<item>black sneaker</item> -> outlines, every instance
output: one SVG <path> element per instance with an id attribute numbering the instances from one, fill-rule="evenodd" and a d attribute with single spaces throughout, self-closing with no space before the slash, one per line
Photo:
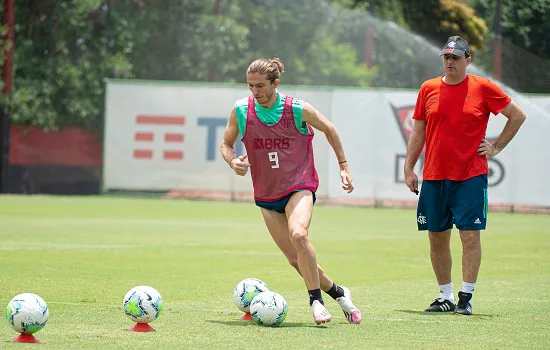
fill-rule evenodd
<path id="1" fill-rule="evenodd" d="M 472 293 L 467 293 L 460 291 L 459 293 L 458 291 L 458 296 L 459 300 L 454 311 L 455 314 L 470 315 L 472 314 L 472 307 L 470 301 L 472 297 Z"/>
<path id="2" fill-rule="evenodd" d="M 451 301 L 446 299 L 438 298 L 436 299 L 429 305 L 431 306 L 424 310 L 427 312 L 447 312 L 455 310 L 455 304 Z"/>

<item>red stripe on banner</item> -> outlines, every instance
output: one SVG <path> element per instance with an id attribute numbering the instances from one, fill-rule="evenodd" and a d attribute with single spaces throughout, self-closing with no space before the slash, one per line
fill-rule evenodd
<path id="1" fill-rule="evenodd" d="M 153 153 L 153 151 L 151 150 L 145 150 L 136 149 L 133 153 L 134 158 L 139 159 L 152 159 Z"/>
<path id="2" fill-rule="evenodd" d="M 136 132 L 134 136 L 135 141 L 153 141 L 154 137 L 153 133 L 151 132 Z"/>
<path id="3" fill-rule="evenodd" d="M 185 117 L 167 116 L 162 116 L 142 115 L 138 115 L 136 118 L 136 124 L 144 124 L 167 125 L 185 125 Z"/>
<path id="4" fill-rule="evenodd" d="M 184 136 L 183 134 L 167 133 L 166 133 L 164 138 L 166 143 L 167 142 L 182 143 L 184 140 Z"/>
<path id="5" fill-rule="evenodd" d="M 183 158 L 183 152 L 181 151 L 164 151 L 164 159 L 167 160 L 182 160 Z"/>

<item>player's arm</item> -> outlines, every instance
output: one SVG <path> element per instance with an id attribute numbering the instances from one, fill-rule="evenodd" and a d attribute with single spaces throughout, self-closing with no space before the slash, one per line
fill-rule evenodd
<path id="1" fill-rule="evenodd" d="M 234 146 L 237 140 L 239 133 L 237 118 L 235 108 L 233 108 L 229 118 L 227 126 L 224 133 L 223 138 L 221 145 L 220 151 L 222 156 L 226 163 L 239 175 L 244 176 L 247 172 L 250 164 L 244 162 L 247 156 L 246 155 L 238 157 L 237 158 Z"/>
<path id="2" fill-rule="evenodd" d="M 408 141 L 407 151 L 405 161 L 404 172 L 406 185 L 409 187 L 410 191 L 418 194 L 418 177 L 414 172 L 414 168 L 419 158 L 425 143 L 426 137 L 426 120 L 415 120 L 414 126 Z"/>
<path id="3" fill-rule="evenodd" d="M 526 118 L 526 115 L 522 109 L 512 100 L 501 112 L 508 119 L 501 133 L 498 137 L 496 141 L 492 144 L 483 139 L 478 149 L 478 154 L 483 155 L 494 156 L 499 153 L 504 149 L 517 133 Z"/>
<path id="4" fill-rule="evenodd" d="M 340 167 L 340 174 L 343 186 L 341 187 L 349 193 L 353 191 L 354 187 L 352 183 L 352 178 L 348 168 L 348 164 L 340 137 L 334 125 L 323 115 L 310 104 L 304 101 L 304 104 L 302 118 L 303 121 L 309 124 L 316 129 L 324 133 L 336 156 Z"/>

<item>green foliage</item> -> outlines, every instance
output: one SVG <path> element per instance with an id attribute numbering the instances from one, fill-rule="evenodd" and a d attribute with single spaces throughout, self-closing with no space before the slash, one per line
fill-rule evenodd
<path id="1" fill-rule="evenodd" d="M 249 44 L 246 64 L 242 67 L 244 72 L 249 62 L 258 57 L 278 57 L 282 59 L 289 74 L 283 75 L 282 79 L 285 84 L 316 85 L 366 86 L 373 74 L 361 61 L 356 48 L 348 43 L 339 41 L 343 26 L 341 12 L 346 10 L 325 1 L 277 1 L 273 0 L 258 2 L 254 6 L 250 6 L 250 0 L 243 0 L 239 7 L 238 21 L 249 28 Z M 237 76 L 237 81 L 244 81 L 245 76 Z M 278 8 L 277 12 L 272 10 Z"/>
<path id="2" fill-rule="evenodd" d="M 0 62 L 4 62 L 6 56 L 7 50 L 14 44 L 6 40 L 0 40 Z M 8 29 L 7 26 L 3 25 L 1 26 L 0 27 L 0 38 L 4 38 L 4 36 L 8 33 Z M 0 12 L 3 13 L 4 2 L 0 2 Z M 0 81 L 0 90 L 4 88 L 4 83 L 3 79 L 1 80 Z M 4 64 L 0 65 L 0 74 L 3 78 L 3 65 Z M 4 96 L 2 96 L 0 100 L 1 101 L 5 101 Z"/>
<path id="3" fill-rule="evenodd" d="M 391 21 L 400 25 L 406 25 L 403 13 L 403 2 L 399 0 L 332 0 L 332 2 L 346 7 L 368 11 L 372 15 L 381 19 Z"/>
<path id="4" fill-rule="evenodd" d="M 475 15 L 475 13 L 470 7 L 458 0 L 403 0 L 406 21 L 412 30 L 430 39 L 434 42 L 442 46 L 450 36 L 456 35 L 460 35 L 466 39 L 469 43 L 473 52 L 483 48 L 486 38 L 488 29 L 483 19 Z"/>
<path id="5" fill-rule="evenodd" d="M 500 21 L 502 42 L 503 47 L 501 63 L 502 81 L 520 91 L 538 93 L 550 93 L 550 82 L 548 78 L 550 67 L 550 0 L 501 0 L 501 17 Z M 495 9 L 495 1 L 477 0 L 475 6 L 476 11 L 490 23 L 494 23 Z M 482 65 L 491 71 L 493 65 L 493 50 L 487 50 L 480 58 Z M 496 39 L 493 35 L 490 39 Z"/>
<path id="6" fill-rule="evenodd" d="M 487 26 L 464 2 L 453 0 L 261 0 L 174 0 L 154 1 L 132 0 L 36 0 L 16 3 L 16 38 L 14 53 L 14 82 L 10 112 L 14 123 L 32 124 L 47 128 L 74 126 L 101 131 L 105 78 L 132 78 L 162 80 L 244 82 L 246 68 L 251 61 L 259 57 L 281 57 L 288 72 L 283 77 L 283 84 L 357 86 L 417 87 L 426 77 L 434 74 L 432 62 L 425 64 L 426 60 L 409 33 L 397 36 L 398 28 L 408 27 L 440 45 L 451 35 L 460 34 L 470 42 L 473 50 L 482 48 L 487 36 Z M 519 1 L 503 0 L 503 34 L 543 57 L 548 57 L 550 49 L 546 35 L 550 30 L 550 0 Z M 475 7 L 486 20 L 491 21 L 492 1 L 478 0 Z M 369 29 L 374 34 L 375 46 L 369 49 L 365 43 Z M 365 64 L 372 56 L 374 65 L 368 68 Z"/>
<path id="7" fill-rule="evenodd" d="M 342 29 L 339 33 L 339 42 L 345 42 L 350 44 L 358 50 L 359 60 L 365 62 L 370 62 L 374 65 L 371 69 L 373 75 L 369 79 L 369 86 L 378 87 L 407 88 L 417 88 L 425 80 L 437 74 L 441 64 L 436 54 L 432 54 L 426 49 L 430 45 L 416 37 L 406 29 L 397 25 L 393 21 L 383 20 L 367 15 L 359 5 L 355 10 L 349 10 L 341 15 L 342 21 L 340 25 Z M 369 36 L 373 38 L 372 45 L 368 44 Z"/>
<path id="8" fill-rule="evenodd" d="M 192 0 L 188 1 L 167 0 L 162 2 L 147 2 L 137 16 L 131 20 L 137 23 L 140 30 L 137 34 L 143 36 L 136 46 L 131 55 L 131 60 L 135 66 L 134 73 L 137 78 L 145 79 L 168 80 L 203 81 L 213 80 L 218 81 L 231 81 L 239 67 L 239 63 L 247 48 L 247 39 L 248 29 L 230 17 L 221 16 L 213 11 L 215 1 Z"/>
<path id="9" fill-rule="evenodd" d="M 440 0 L 441 7 L 435 12 L 441 20 L 440 29 L 442 34 L 447 34 L 447 37 L 458 34 L 467 40 L 470 46 L 471 53 L 473 53 L 484 48 L 484 43 L 488 32 L 488 28 L 485 22 L 482 18 L 476 16 L 474 10 L 462 2 L 454 0 Z"/>
<path id="10" fill-rule="evenodd" d="M 124 54 L 131 51 L 132 41 L 128 40 L 134 28 L 114 11 L 110 11 L 99 1 L 78 1 L 80 2 L 44 0 L 40 2 L 18 3 L 16 10 L 16 43 L 14 53 L 14 86 L 10 112 L 14 123 L 37 125 L 46 128 L 57 128 L 67 126 L 80 126 L 97 131 L 101 126 L 100 117 L 104 89 L 102 79 L 107 76 L 132 77 L 131 64 Z"/>
<path id="11" fill-rule="evenodd" d="M 550 0 L 501 0 L 501 35 L 514 44 L 542 58 L 550 59 Z M 477 0 L 475 6 L 477 12 L 490 23 L 494 23 L 495 9 L 495 1 L 489 0 Z"/>
<path id="12" fill-rule="evenodd" d="M 46 128 L 74 126 L 101 131 L 104 94 L 104 78 L 132 78 L 164 80 L 243 82 L 245 69 L 252 60 L 259 57 L 280 57 L 292 73 L 285 77 L 285 83 L 327 85 L 366 86 L 373 74 L 361 62 L 356 49 L 347 43 L 339 42 L 340 24 L 337 9 L 328 1 L 314 1 L 236 0 L 231 2 L 219 0 L 169 0 L 161 1 L 117 0 L 101 1 L 97 0 L 71 1 L 44 0 L 17 3 L 14 91 L 11 101 L 11 115 L 14 123 L 31 124 Z"/>
<path id="13" fill-rule="evenodd" d="M 348 43 L 339 43 L 336 35 L 327 33 L 326 35 L 313 42 L 305 57 L 294 57 L 293 63 L 294 67 L 291 75 L 284 77 L 285 82 L 297 85 L 363 86 L 368 86 L 373 77 L 377 69 L 368 69 L 365 64 L 357 64 L 358 58 L 354 47 Z"/>
<path id="14" fill-rule="evenodd" d="M 353 0 L 356 9 L 367 9 L 375 16 L 365 16 L 364 12 L 356 11 L 351 15 L 347 15 L 346 31 L 341 39 L 352 44 L 359 49 L 360 58 L 367 61 L 366 54 L 370 56 L 375 65 L 376 73 L 371 82 L 371 86 L 401 88 L 417 88 L 423 81 L 441 73 L 441 63 L 436 52 L 433 52 L 434 45 L 438 48 L 443 46 L 449 36 L 460 34 L 470 42 L 473 51 L 483 47 L 487 29 L 483 20 L 475 15 L 473 10 L 461 2 L 448 0 L 401 0 L 397 1 Z M 373 47 L 367 47 L 368 37 L 367 31 L 375 38 Z"/>
<path id="15" fill-rule="evenodd" d="M 356 47 L 341 39 L 349 10 L 323 2 L 303 1 L 305 2 L 288 1 L 285 6 L 281 6 L 277 16 L 264 16 L 271 9 L 282 1 L 269 0 L 255 6 L 242 7 L 241 20 L 249 29 L 249 50 L 253 56 L 249 56 L 249 60 L 259 57 L 272 57 L 276 56 L 282 59 L 289 74 L 283 75 L 282 79 L 285 84 L 311 85 L 367 86 L 375 71 L 368 69 L 359 56 Z"/>
<path id="16" fill-rule="evenodd" d="M 407 24 L 404 17 L 404 6 L 402 0 L 387 0 L 385 1 L 376 1 L 374 7 L 373 15 L 379 18 L 384 20 L 393 22 L 401 26 L 406 26 Z"/>

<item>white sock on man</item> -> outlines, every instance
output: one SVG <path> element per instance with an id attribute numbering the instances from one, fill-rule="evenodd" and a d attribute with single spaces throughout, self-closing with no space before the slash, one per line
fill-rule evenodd
<path id="1" fill-rule="evenodd" d="M 463 280 L 462 288 L 462 292 L 467 293 L 473 294 L 475 289 L 476 283 L 472 283 L 464 282 Z"/>
<path id="2" fill-rule="evenodd" d="M 439 284 L 440 294 L 439 298 L 449 300 L 454 303 L 455 301 L 453 293 L 452 282 L 447 284 L 441 285 L 440 286 Z"/>

